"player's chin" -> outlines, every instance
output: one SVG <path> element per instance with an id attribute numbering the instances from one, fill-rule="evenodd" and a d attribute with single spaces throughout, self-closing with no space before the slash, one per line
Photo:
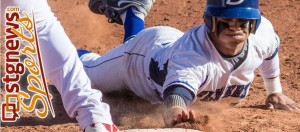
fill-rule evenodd
<path id="1" fill-rule="evenodd" d="M 227 38 L 228 42 L 229 42 L 233 44 L 239 44 L 243 43 L 248 39 L 243 35 L 237 35 L 233 36 L 228 36 Z"/>

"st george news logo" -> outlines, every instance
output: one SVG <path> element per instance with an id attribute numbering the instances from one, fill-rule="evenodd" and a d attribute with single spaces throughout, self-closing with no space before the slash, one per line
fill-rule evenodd
<path id="1" fill-rule="evenodd" d="M 40 118 L 45 118 L 48 114 L 49 109 L 53 117 L 55 117 L 55 115 L 51 100 L 52 96 L 49 92 L 44 73 L 38 39 L 37 30 L 35 24 L 34 14 L 32 11 L 32 16 L 29 16 L 27 12 L 21 11 L 19 7 L 11 6 L 6 8 L 4 14 L 5 22 L 4 28 L 5 36 L 4 35 L 5 40 L 4 44 L 6 51 L 4 55 L 4 65 L 5 75 L 1 78 L 4 85 L 5 92 L 4 99 L 1 105 L 1 120 L 4 122 L 14 122 L 21 117 L 19 114 L 21 110 L 26 110 L 24 111 L 30 112 L 34 111 L 36 115 Z M 25 86 L 19 84 L 20 79 L 24 74 L 27 69 L 29 73 L 26 79 L 29 85 Z M 36 109 L 36 103 L 41 102 L 43 106 L 41 109 Z M 20 59 L 21 54 L 27 57 L 24 59 Z"/>

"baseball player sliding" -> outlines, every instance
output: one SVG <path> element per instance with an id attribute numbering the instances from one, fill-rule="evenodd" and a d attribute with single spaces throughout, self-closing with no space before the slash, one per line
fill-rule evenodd
<path id="1" fill-rule="evenodd" d="M 254 71 L 258 68 L 263 78 L 267 96 L 265 103 L 269 109 L 275 108 L 279 109 L 299 111 L 300 106 L 288 97 L 283 94 L 280 82 L 280 73 L 278 51 L 280 41 L 273 28 L 272 24 L 265 18 L 261 16 L 257 0 L 208 0 L 203 17 L 205 24 L 196 26 L 184 33 L 172 27 L 160 26 L 144 29 L 144 19 L 149 11 L 154 1 L 150 0 L 90 0 L 89 7 L 94 13 L 103 14 L 109 18 L 109 22 L 115 22 L 124 25 L 125 33 L 124 44 L 110 51 L 102 56 L 83 50 L 77 50 L 85 70 L 92 83 L 92 87 L 96 88 L 104 92 L 109 92 L 130 90 L 139 96 L 153 103 L 163 102 L 164 109 L 163 118 L 166 126 L 171 127 L 178 123 L 194 119 L 195 115 L 193 111 L 187 109 L 196 99 L 203 100 L 220 100 L 224 99 L 229 100 L 233 103 L 237 103 L 247 96 L 249 89 L 254 77 Z"/>
<path id="2" fill-rule="evenodd" d="M 96 130 L 103 132 L 108 131 L 117 131 L 117 129 L 112 122 L 108 104 L 101 102 L 102 94 L 100 91 L 91 88 L 91 82 L 83 68 L 82 63 L 77 55 L 76 49 L 66 34 L 60 23 L 52 12 L 46 0 L 1 0 L 1 12 L 5 12 L 6 7 L 11 6 L 18 6 L 21 11 L 25 11 L 30 17 L 35 16 L 36 24 L 43 62 L 46 76 L 56 87 L 61 95 L 65 110 L 71 118 L 76 118 L 82 130 L 89 132 Z M 12 20 L 17 21 L 17 17 L 12 16 Z M 3 24 L 5 19 L 0 19 Z"/>

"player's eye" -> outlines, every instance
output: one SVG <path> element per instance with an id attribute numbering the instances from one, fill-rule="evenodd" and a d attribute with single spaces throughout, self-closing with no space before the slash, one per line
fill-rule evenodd
<path id="1" fill-rule="evenodd" d="M 220 29 L 226 29 L 230 27 L 228 23 L 223 21 L 217 21 L 217 27 Z"/>
<path id="2" fill-rule="evenodd" d="M 249 28 L 250 22 L 251 21 L 247 21 L 243 23 L 239 26 L 243 29 L 248 28 Z"/>
<path id="3" fill-rule="evenodd" d="M 217 21 L 217 25 L 218 27 L 222 27 L 222 29 L 229 28 L 230 26 L 231 25 L 228 23 L 233 23 L 234 21 L 234 19 L 218 19 Z M 242 29 L 248 28 L 250 23 L 250 20 L 246 19 L 237 19 L 237 23 L 238 22 L 240 26 L 238 26 Z"/>

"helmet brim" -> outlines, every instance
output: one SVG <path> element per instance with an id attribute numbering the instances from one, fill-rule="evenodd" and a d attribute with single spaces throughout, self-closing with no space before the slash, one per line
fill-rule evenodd
<path id="1" fill-rule="evenodd" d="M 261 15 L 259 9 L 247 8 L 243 7 L 237 8 L 221 8 L 223 9 L 211 7 L 209 8 L 207 8 L 206 11 L 210 13 L 211 16 L 219 18 L 234 18 L 251 19 L 260 19 L 261 17 Z"/>

